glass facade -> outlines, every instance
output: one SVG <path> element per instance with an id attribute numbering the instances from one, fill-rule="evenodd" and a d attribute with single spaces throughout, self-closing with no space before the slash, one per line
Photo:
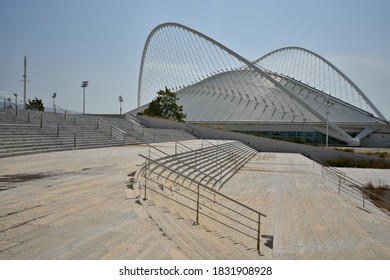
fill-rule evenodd
<path id="1" fill-rule="evenodd" d="M 249 131 L 239 131 L 239 132 L 258 136 L 267 137 L 275 139 L 300 143 L 319 145 L 325 145 L 326 141 L 326 135 L 318 132 L 313 132 L 291 131 L 263 131 L 259 132 Z M 347 143 L 342 142 L 331 137 L 329 137 L 328 140 L 329 145 L 344 145 Z"/>

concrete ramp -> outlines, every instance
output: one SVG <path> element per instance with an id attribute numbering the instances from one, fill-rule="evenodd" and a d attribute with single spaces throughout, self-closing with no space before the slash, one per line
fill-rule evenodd
<path id="1" fill-rule="evenodd" d="M 338 195 L 328 181 L 322 178 L 320 171 L 313 168 L 312 161 L 301 155 L 297 154 L 267 153 L 258 153 L 221 189 L 223 193 L 260 210 L 268 216 L 262 227 L 262 235 L 269 238 L 268 248 L 273 250 L 271 258 L 276 259 L 390 259 L 390 216 L 376 212 L 368 211 Z"/>

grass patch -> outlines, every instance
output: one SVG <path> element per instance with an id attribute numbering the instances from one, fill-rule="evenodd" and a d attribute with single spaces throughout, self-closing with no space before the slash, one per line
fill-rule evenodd
<path id="1" fill-rule="evenodd" d="M 386 161 L 376 160 L 369 161 L 363 160 L 354 160 L 341 157 L 337 159 L 333 160 L 329 160 L 325 161 L 325 163 L 331 166 L 338 167 L 361 168 L 367 168 L 386 169 L 390 169 L 390 163 L 384 162 Z"/>
<path id="2" fill-rule="evenodd" d="M 347 148 L 343 149 L 339 148 L 333 148 L 333 150 L 340 151 L 344 152 L 355 153 L 355 150 L 351 148 Z"/>
<path id="3" fill-rule="evenodd" d="M 334 147 L 336 148 L 332 148 L 333 150 L 338 151 L 345 152 L 362 154 L 364 155 L 378 157 L 383 159 L 388 157 L 388 152 L 386 151 L 366 151 L 356 150 L 352 148 L 340 148 Z"/>
<path id="4" fill-rule="evenodd" d="M 386 151 L 381 151 L 379 152 L 368 152 L 367 155 L 380 157 L 381 158 L 386 158 L 388 154 L 387 153 Z"/>

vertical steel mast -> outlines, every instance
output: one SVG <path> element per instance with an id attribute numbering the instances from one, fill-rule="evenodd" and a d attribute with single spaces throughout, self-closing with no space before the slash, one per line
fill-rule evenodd
<path id="1" fill-rule="evenodd" d="M 24 57 L 24 75 L 21 77 L 23 77 L 24 87 L 24 97 L 23 102 L 24 100 L 24 107 L 26 103 L 26 91 L 27 75 L 27 59 L 25 55 Z"/>

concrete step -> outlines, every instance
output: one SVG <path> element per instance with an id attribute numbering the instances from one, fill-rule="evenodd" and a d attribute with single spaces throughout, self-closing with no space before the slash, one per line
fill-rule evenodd
<path id="1" fill-rule="evenodd" d="M 118 138 L 101 128 L 97 129 L 97 116 L 91 115 L 71 115 L 57 114 L 46 112 L 41 112 L 20 110 L 16 117 L 14 110 L 0 110 L 0 153 L 4 156 L 9 156 L 24 153 L 37 153 L 43 151 L 50 151 L 52 146 L 57 148 L 55 149 L 88 148 L 114 146 L 126 144 L 130 144 L 160 141 L 164 138 L 158 139 L 158 134 L 152 136 L 149 130 L 144 134 L 132 129 L 132 123 L 123 117 L 104 119 L 113 125 L 129 133 L 125 140 Z M 59 124 L 59 138 L 57 138 L 57 124 Z M 74 147 L 74 133 L 76 133 L 76 147 Z M 58 147 L 63 144 L 65 147 Z"/>
<path id="2" fill-rule="evenodd" d="M 200 225 L 196 225 L 191 218 L 185 218 L 182 212 L 179 213 L 170 211 L 165 207 L 161 208 L 156 206 L 148 206 L 147 210 L 154 220 L 161 228 L 164 233 L 169 238 L 193 259 L 246 259 L 247 257 L 246 252 L 243 251 L 231 242 L 227 242 L 224 240 L 225 236 L 210 230 L 206 227 L 201 227 Z"/>

